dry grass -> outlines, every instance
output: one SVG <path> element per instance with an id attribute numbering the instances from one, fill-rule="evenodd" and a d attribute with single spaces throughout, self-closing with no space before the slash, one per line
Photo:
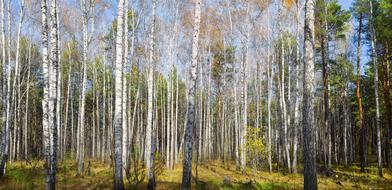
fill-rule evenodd
<path id="1" fill-rule="evenodd" d="M 227 190 L 234 189 L 302 189 L 303 179 L 302 175 L 296 174 L 271 173 L 263 171 L 257 171 L 247 170 L 245 174 L 236 170 L 233 163 L 223 165 L 219 162 L 210 162 L 203 166 L 199 166 L 197 181 L 195 176 L 192 184 L 194 189 L 223 189 Z M 384 171 L 384 178 L 377 177 L 377 169 L 374 167 L 368 167 L 366 173 L 360 173 L 358 166 L 347 167 L 339 166 L 335 166 L 334 169 L 337 175 L 336 178 L 330 178 L 320 175 L 318 177 L 319 189 L 392 189 L 392 177 L 391 172 Z M 109 166 L 97 161 L 91 161 L 91 175 L 85 174 L 83 178 L 76 176 L 76 165 L 73 161 L 67 160 L 60 163 L 58 168 L 57 183 L 57 189 L 112 189 L 112 183 L 113 169 Z M 0 189 L 44 189 L 44 174 L 42 161 L 36 161 L 31 163 L 21 162 L 17 162 L 8 167 L 6 176 L 0 179 Z M 176 189 L 180 189 L 181 185 L 182 170 L 181 165 L 176 165 L 173 170 L 164 170 L 157 178 L 157 190 Z M 126 180 L 125 186 L 129 189 L 145 189 L 147 183 L 143 182 L 137 186 L 129 184 Z M 229 177 L 231 181 L 230 185 L 225 185 L 223 181 L 225 177 Z M 192 174 L 195 175 L 195 169 Z"/>

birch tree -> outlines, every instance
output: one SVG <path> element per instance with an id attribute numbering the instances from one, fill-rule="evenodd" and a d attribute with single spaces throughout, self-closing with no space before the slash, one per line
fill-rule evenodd
<path id="1" fill-rule="evenodd" d="M 88 17 L 87 4 L 86 0 L 81 0 L 82 18 L 83 41 L 83 51 L 82 72 L 81 91 L 80 95 L 79 104 L 78 126 L 77 133 L 78 134 L 77 139 L 77 155 L 78 169 L 77 174 L 81 176 L 85 175 L 84 174 L 84 158 L 85 152 L 84 154 L 85 134 L 85 105 L 87 82 L 87 65 L 88 37 Z"/>
<path id="2" fill-rule="evenodd" d="M 146 173 L 148 181 L 147 189 L 155 189 L 154 163 L 155 149 L 154 141 L 153 118 L 153 114 L 154 108 L 153 110 L 154 90 L 154 70 L 155 66 L 154 61 L 154 50 L 155 42 L 154 44 L 155 23 L 156 5 L 157 1 L 153 0 L 152 9 L 152 15 L 151 19 L 152 19 L 150 31 L 149 57 L 148 80 L 148 89 L 147 112 L 147 117 L 146 136 L 145 151 L 146 169 L 147 169 Z"/>
<path id="3" fill-rule="evenodd" d="M 117 25 L 116 46 L 115 73 L 115 96 L 114 119 L 114 168 L 114 189 L 118 189 L 120 190 L 124 189 L 123 179 L 122 160 L 122 131 L 122 112 L 125 110 L 122 110 L 122 93 L 123 87 L 122 83 L 123 77 L 123 51 L 124 45 L 123 47 L 124 25 L 124 12 L 125 12 L 124 8 L 125 0 L 119 0 L 118 5 Z"/>
<path id="4" fill-rule="evenodd" d="M 243 62 L 241 70 L 242 89 L 241 93 L 242 109 L 242 123 L 240 129 L 240 164 L 242 172 L 245 172 L 246 166 L 246 140 L 248 123 L 247 112 L 247 106 L 248 86 L 246 72 L 249 59 L 250 31 L 250 12 L 249 14 L 250 8 L 250 4 L 251 3 L 247 2 L 246 7 L 246 29 L 245 50 Z"/>
<path id="5" fill-rule="evenodd" d="M 57 81 L 59 80 L 58 71 L 59 70 L 58 41 L 57 8 L 57 0 L 52 0 L 50 7 L 50 51 L 49 74 L 50 72 L 49 79 L 49 120 L 50 142 L 50 182 L 53 189 L 55 189 L 56 180 L 57 160 L 58 134 L 57 129 L 58 131 L 56 114 L 57 106 L 57 94 L 58 90 Z"/>
<path id="6" fill-rule="evenodd" d="M 188 92 L 187 121 L 184 137 L 184 154 L 183 165 L 182 188 L 184 190 L 191 190 L 191 182 L 192 162 L 193 134 L 193 130 L 195 119 L 195 104 L 196 86 L 197 76 L 196 74 L 198 62 L 198 48 L 200 29 L 201 7 L 201 0 L 195 0 L 194 15 L 194 28 L 192 40 L 192 58 L 189 73 L 190 79 Z"/>
<path id="7" fill-rule="evenodd" d="M 50 83 L 49 78 L 50 74 L 49 63 L 49 56 L 48 31 L 47 8 L 47 4 L 46 0 L 41 1 L 42 25 L 42 46 L 43 44 L 42 57 L 43 70 L 44 80 L 44 95 L 42 105 L 43 103 L 43 147 L 43 152 L 45 160 L 45 187 L 47 190 L 54 189 L 55 184 L 53 180 L 52 180 L 50 168 L 51 164 L 50 149 L 50 134 L 49 105 L 50 94 L 49 93 L 49 85 Z"/>
<path id="8" fill-rule="evenodd" d="M 11 80 L 10 79 L 11 75 L 10 62 L 6 63 L 6 49 L 5 26 L 5 4 L 4 0 L 0 0 L 1 6 L 1 28 L 2 50 L 2 63 L 3 71 L 2 86 L 1 90 L 3 95 L 3 110 L 2 117 L 4 122 L 3 123 L 1 139 L 0 146 L 0 177 L 4 175 L 6 171 L 6 162 L 8 158 L 9 141 L 10 119 L 9 120 L 10 114 L 10 100 L 9 102 L 10 94 L 10 84 Z"/>
<path id="9" fill-rule="evenodd" d="M 305 0 L 305 15 L 304 38 L 304 43 L 303 82 L 303 118 L 302 122 L 303 128 L 303 153 L 304 175 L 304 189 L 308 190 L 313 189 L 317 189 L 317 179 L 315 159 L 314 150 L 314 119 L 314 95 L 315 91 L 314 86 L 314 0 Z"/>
<path id="10" fill-rule="evenodd" d="M 124 7 L 124 22 L 123 20 L 124 25 L 123 48 L 124 52 L 123 55 L 123 59 L 124 59 L 122 63 L 123 65 L 123 69 L 122 96 L 122 147 L 122 167 L 124 171 L 125 171 L 127 163 L 129 162 L 128 157 L 128 135 L 127 112 L 127 82 L 125 70 L 126 67 L 128 62 L 128 31 L 128 2 L 129 1 L 125 0 Z"/>
<path id="11" fill-rule="evenodd" d="M 378 170 L 378 173 L 381 178 L 383 175 L 382 169 L 381 144 L 380 120 L 379 100 L 378 89 L 378 71 L 377 56 L 376 49 L 375 45 L 377 41 L 376 41 L 374 24 L 373 11 L 373 7 L 372 0 L 369 0 L 370 12 L 370 18 L 369 22 L 370 26 L 371 44 L 372 52 L 372 59 L 374 70 L 374 88 L 376 108 L 376 123 L 377 147 Z"/>

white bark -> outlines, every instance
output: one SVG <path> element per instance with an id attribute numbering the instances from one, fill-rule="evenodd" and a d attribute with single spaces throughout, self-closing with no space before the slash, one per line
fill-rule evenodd
<path id="1" fill-rule="evenodd" d="M 102 121 L 103 121 L 102 126 L 102 135 L 101 160 L 105 162 L 107 145 L 107 131 L 106 112 L 106 100 L 107 102 L 106 93 L 106 56 L 106 52 L 104 49 L 103 58 L 103 68 L 104 66 L 103 73 L 103 87 L 102 91 L 103 96 L 102 107 L 103 112 Z"/>
<path id="2" fill-rule="evenodd" d="M 283 30 L 282 21 L 283 1 L 279 9 L 279 26 L 280 30 L 281 50 L 281 57 L 280 55 L 281 61 L 281 68 L 280 75 L 281 73 L 280 96 L 280 106 L 282 110 L 282 114 L 283 130 L 283 145 L 285 149 L 285 154 L 287 163 L 288 171 L 291 172 L 291 167 L 290 154 L 288 141 L 287 132 L 287 121 L 288 123 L 287 116 L 286 106 L 285 91 L 285 41 L 286 41 L 283 36 Z"/>
<path id="3" fill-rule="evenodd" d="M 3 80 L 3 86 L 2 90 L 3 94 L 3 114 L 2 116 L 4 123 L 3 122 L 2 135 L 0 145 L 1 145 L 0 150 L 0 176 L 5 175 L 6 169 L 6 162 L 8 158 L 9 141 L 10 135 L 10 89 L 10 79 L 11 75 L 10 62 L 10 56 L 8 53 L 8 65 L 6 62 L 6 49 L 5 26 L 5 4 L 4 0 L 1 0 L 1 30 L 2 46 L 2 50 Z M 10 35 L 9 40 L 8 46 L 10 43 Z"/>
<path id="4" fill-rule="evenodd" d="M 153 96 L 154 90 L 154 71 L 155 67 L 154 60 L 154 48 L 155 44 L 154 40 L 155 28 L 155 23 L 156 5 L 157 1 L 153 0 L 152 9 L 151 25 L 150 32 L 149 57 L 148 80 L 147 78 L 148 86 L 148 90 L 147 113 L 147 120 L 145 145 L 146 169 L 146 173 L 148 181 L 148 189 L 155 189 L 154 163 L 154 159 L 155 147 L 154 143 L 153 118 L 153 102 L 154 94 Z"/>
<path id="5" fill-rule="evenodd" d="M 49 111 L 50 113 L 49 106 L 49 101 L 50 97 L 49 88 L 50 80 L 49 82 L 50 71 L 48 43 L 48 31 L 47 8 L 47 4 L 46 0 L 42 0 L 41 3 L 42 28 L 42 43 L 43 47 L 42 54 L 43 72 L 44 78 L 44 96 L 42 104 L 43 104 L 43 147 L 43 151 L 45 162 L 45 187 L 47 190 L 54 189 L 54 184 L 51 177 L 51 173 L 50 168 L 51 164 L 50 149 L 51 149 L 50 142 L 50 129 Z M 9 87 L 6 88 L 9 89 Z"/>
<path id="6" fill-rule="evenodd" d="M 49 115 L 50 147 L 51 145 L 50 152 L 50 180 L 54 189 L 55 187 L 56 179 L 57 157 L 57 149 L 58 145 L 57 134 L 58 136 L 57 129 L 58 131 L 56 114 L 57 106 L 57 82 L 59 79 L 58 72 L 59 68 L 58 51 L 58 36 L 57 13 L 57 0 L 52 0 L 50 8 L 50 46 L 50 64 L 49 68 L 50 72 L 49 81 Z"/>
<path id="7" fill-rule="evenodd" d="M 70 59 L 68 71 L 67 87 L 65 107 L 65 117 L 63 123 L 64 132 L 63 141 L 63 154 L 64 156 L 67 151 L 66 149 L 67 147 L 67 131 L 69 124 L 68 120 L 69 120 L 69 106 L 71 98 L 70 99 L 71 91 L 71 76 L 73 60 L 72 54 L 69 58 Z M 68 51 L 71 52 L 71 49 L 68 44 Z M 73 141 L 72 134 L 71 136 L 71 141 Z M 73 152 L 72 148 L 71 151 Z M 72 106 L 71 109 L 73 108 Z"/>
<path id="8" fill-rule="evenodd" d="M 57 147 L 60 147 L 61 150 L 60 142 L 61 140 L 61 94 L 61 82 L 62 78 L 61 73 L 61 62 L 60 57 L 61 59 L 60 52 L 60 40 L 59 29 L 58 29 L 60 25 L 59 19 L 59 15 L 58 6 L 56 6 L 56 20 L 53 22 L 56 22 L 57 26 L 57 35 L 56 33 L 57 43 L 57 67 L 56 74 L 57 72 L 56 91 L 56 111 L 55 109 L 56 119 L 57 137 Z"/>
<path id="9" fill-rule="evenodd" d="M 20 7 L 19 14 L 19 20 L 17 32 L 16 51 L 15 59 L 14 74 L 12 89 L 12 93 L 11 97 L 14 105 L 14 114 L 13 112 L 14 120 L 14 125 L 13 127 L 14 131 L 12 147 L 11 154 L 11 161 L 13 161 L 15 156 L 19 157 L 19 140 L 17 143 L 17 139 L 19 139 L 19 135 L 20 127 L 18 123 L 19 116 L 20 100 L 20 73 L 19 68 L 20 50 L 21 30 L 24 18 L 24 0 L 19 0 Z M 9 6 L 11 6 L 10 3 Z"/>
<path id="10" fill-rule="evenodd" d="M 247 90 L 247 84 L 248 86 L 246 74 L 247 66 L 249 63 L 249 59 L 250 31 L 250 15 L 249 11 L 250 7 L 250 3 L 248 2 L 246 6 L 247 6 L 246 15 L 246 38 L 245 51 L 243 63 L 241 72 L 242 84 L 241 98 L 242 104 L 242 116 L 243 114 L 242 124 L 240 128 L 240 162 L 241 170 L 244 172 L 246 168 L 246 146 L 247 126 L 247 95 L 248 95 Z"/>
<path id="11" fill-rule="evenodd" d="M 128 56 L 128 5 L 128 1 L 125 1 L 124 6 L 124 32 L 123 41 L 124 45 L 123 50 L 124 48 L 123 59 L 124 59 L 122 63 L 123 65 L 122 73 L 123 77 L 122 90 L 122 133 L 122 167 L 124 171 L 123 175 L 125 172 L 126 166 L 129 160 L 128 159 L 128 153 L 129 145 L 128 138 L 129 130 L 128 132 L 127 113 L 127 88 L 126 67 L 129 59 Z"/>
<path id="12" fill-rule="evenodd" d="M 31 59 L 32 43 L 33 42 L 29 41 L 28 60 L 28 66 L 26 87 L 26 91 L 25 110 L 25 117 L 23 133 L 24 139 L 24 159 L 27 160 L 28 160 L 28 130 L 28 120 L 29 100 L 30 82 L 30 78 L 31 68 L 30 70 L 31 64 Z"/>
<path id="13" fill-rule="evenodd" d="M 383 177 L 382 168 L 382 162 L 381 141 L 380 120 L 379 100 L 378 89 L 378 69 L 377 56 L 375 44 L 376 45 L 375 27 L 373 23 L 373 7 L 372 0 L 369 0 L 370 8 L 370 22 L 369 20 L 370 26 L 371 42 L 372 54 L 372 58 L 374 70 L 374 88 L 376 108 L 376 118 L 377 148 L 378 168 L 378 172 L 379 176 Z"/>
<path id="14" fill-rule="evenodd" d="M 189 75 L 190 73 L 190 82 L 188 94 L 188 99 L 187 122 L 184 139 L 184 158 L 183 165 L 182 188 L 183 190 L 187 190 L 191 189 L 191 182 L 192 160 L 193 136 L 193 127 L 195 123 L 195 101 L 196 87 L 197 75 L 196 75 L 198 59 L 198 48 L 200 28 L 201 10 L 201 0 L 195 0 L 194 25 L 194 30 L 192 42 L 192 60 Z"/>
<path id="15" fill-rule="evenodd" d="M 314 131 L 314 96 L 315 92 L 314 81 L 314 20 L 314 0 L 306 0 L 305 5 L 305 16 L 304 39 L 304 62 L 303 85 L 303 118 L 302 122 L 303 128 L 303 151 L 304 173 L 304 189 L 317 189 L 317 178 L 315 161 L 314 142 L 314 137 L 313 139 Z"/>
<path id="16" fill-rule="evenodd" d="M 299 88 L 300 88 L 299 83 L 299 67 L 301 58 L 300 57 L 300 49 L 299 51 L 300 45 L 300 36 L 299 38 L 300 32 L 300 18 L 302 7 L 300 7 L 300 3 L 298 1 L 297 3 L 297 21 L 296 42 L 296 55 L 295 76 L 295 82 L 296 80 L 295 89 L 295 94 L 294 121 L 294 133 L 293 154 L 293 163 L 292 165 L 293 173 L 297 173 L 297 159 L 298 139 L 298 130 L 300 126 L 300 116 L 299 109 L 300 103 L 299 99 L 300 95 Z"/>
<path id="17" fill-rule="evenodd" d="M 269 171 L 271 174 L 272 170 L 272 146 L 271 119 L 271 110 L 272 92 L 273 74 L 273 70 L 271 66 L 270 57 L 270 23 L 268 19 L 267 24 L 267 38 L 268 42 L 267 53 L 267 76 L 268 94 L 267 107 L 268 117 L 267 115 L 268 121 L 268 147 L 267 149 L 268 153 L 268 157 Z M 269 8 L 267 8 L 267 16 L 269 19 L 270 13 Z"/>
<path id="18" fill-rule="evenodd" d="M 122 160 L 122 111 L 123 113 L 122 106 L 122 91 L 123 87 L 122 83 L 123 77 L 122 73 L 123 65 L 123 47 L 124 49 L 123 43 L 124 27 L 123 29 L 124 21 L 124 0 L 119 0 L 118 5 L 117 25 L 116 48 L 115 73 L 115 96 L 114 119 L 114 141 L 115 147 L 114 156 L 114 162 L 115 166 L 114 171 L 114 189 L 120 189 L 120 190 L 124 189 L 123 179 Z"/>
<path id="19" fill-rule="evenodd" d="M 174 152 L 174 162 L 177 163 L 177 157 L 176 155 L 178 154 L 177 145 L 177 134 L 178 124 L 177 126 L 178 118 L 178 111 L 179 105 L 178 107 L 179 101 L 179 88 L 178 84 L 179 80 L 178 71 L 177 69 L 176 76 L 176 105 L 175 112 L 174 129 L 174 142 L 173 146 Z"/>
<path id="20" fill-rule="evenodd" d="M 87 59 L 88 43 L 88 17 L 87 4 L 86 0 L 81 0 L 81 7 L 83 16 L 82 20 L 83 40 L 83 48 L 82 73 L 81 90 L 79 102 L 78 128 L 77 139 L 77 157 L 78 167 L 77 174 L 83 176 L 84 174 L 84 147 L 85 139 L 84 141 L 85 134 L 84 129 L 85 119 L 85 105 L 87 82 L 87 65 L 88 57 Z"/>

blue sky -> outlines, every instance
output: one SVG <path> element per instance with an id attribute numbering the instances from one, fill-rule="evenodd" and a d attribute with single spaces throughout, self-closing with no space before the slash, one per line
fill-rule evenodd
<path id="1" fill-rule="evenodd" d="M 342 5 L 344 9 L 348 10 L 350 7 L 353 1 L 354 0 L 338 0 L 338 2 Z"/>
<path id="2" fill-rule="evenodd" d="M 364 68 L 365 64 L 366 63 L 370 61 L 370 57 L 368 56 L 368 52 L 370 48 L 369 45 L 363 44 L 362 42 L 361 57 L 361 74 L 364 74 L 365 70 Z M 354 0 L 338 0 L 338 1 L 342 6 L 344 9 L 349 10 Z M 354 19 L 354 24 L 358 24 L 357 23 Z M 356 64 L 354 61 L 354 65 L 356 68 Z"/>

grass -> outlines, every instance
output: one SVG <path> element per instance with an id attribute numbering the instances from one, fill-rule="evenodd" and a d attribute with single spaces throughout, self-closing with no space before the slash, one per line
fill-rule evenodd
<path id="1" fill-rule="evenodd" d="M 283 189 L 303 189 L 303 178 L 301 174 L 270 173 L 263 171 L 257 171 L 247 170 L 245 174 L 241 172 L 236 171 L 234 164 L 227 164 L 223 165 L 217 161 L 215 162 L 210 162 L 203 166 L 198 166 L 198 177 L 193 176 L 192 184 L 194 189 L 217 190 L 242 190 L 251 189 L 260 190 Z M 392 176 L 390 171 L 384 170 L 384 177 L 380 178 L 377 174 L 377 168 L 373 166 L 368 167 L 365 173 L 360 173 L 360 168 L 356 166 L 347 167 L 341 166 L 334 166 L 333 168 L 336 173 L 335 178 L 329 178 L 318 174 L 318 183 L 319 189 L 392 189 Z M 66 160 L 59 163 L 56 184 L 57 189 L 112 189 L 113 175 L 113 168 L 98 161 L 91 161 L 91 171 L 90 175 L 85 174 L 82 178 L 76 175 L 76 163 L 70 160 Z M 17 162 L 8 166 L 6 176 L 0 179 L 0 190 L 4 189 L 44 189 L 44 173 L 42 161 L 33 161 L 29 163 L 23 162 Z M 181 186 L 182 166 L 177 164 L 173 170 L 163 170 L 157 177 L 157 190 L 176 189 L 180 189 Z M 145 189 L 147 182 L 143 182 L 137 186 L 125 180 L 125 186 L 129 189 Z M 230 182 L 224 182 L 225 177 Z M 192 174 L 195 175 L 195 169 Z M 88 162 L 86 161 L 86 169 Z"/>

